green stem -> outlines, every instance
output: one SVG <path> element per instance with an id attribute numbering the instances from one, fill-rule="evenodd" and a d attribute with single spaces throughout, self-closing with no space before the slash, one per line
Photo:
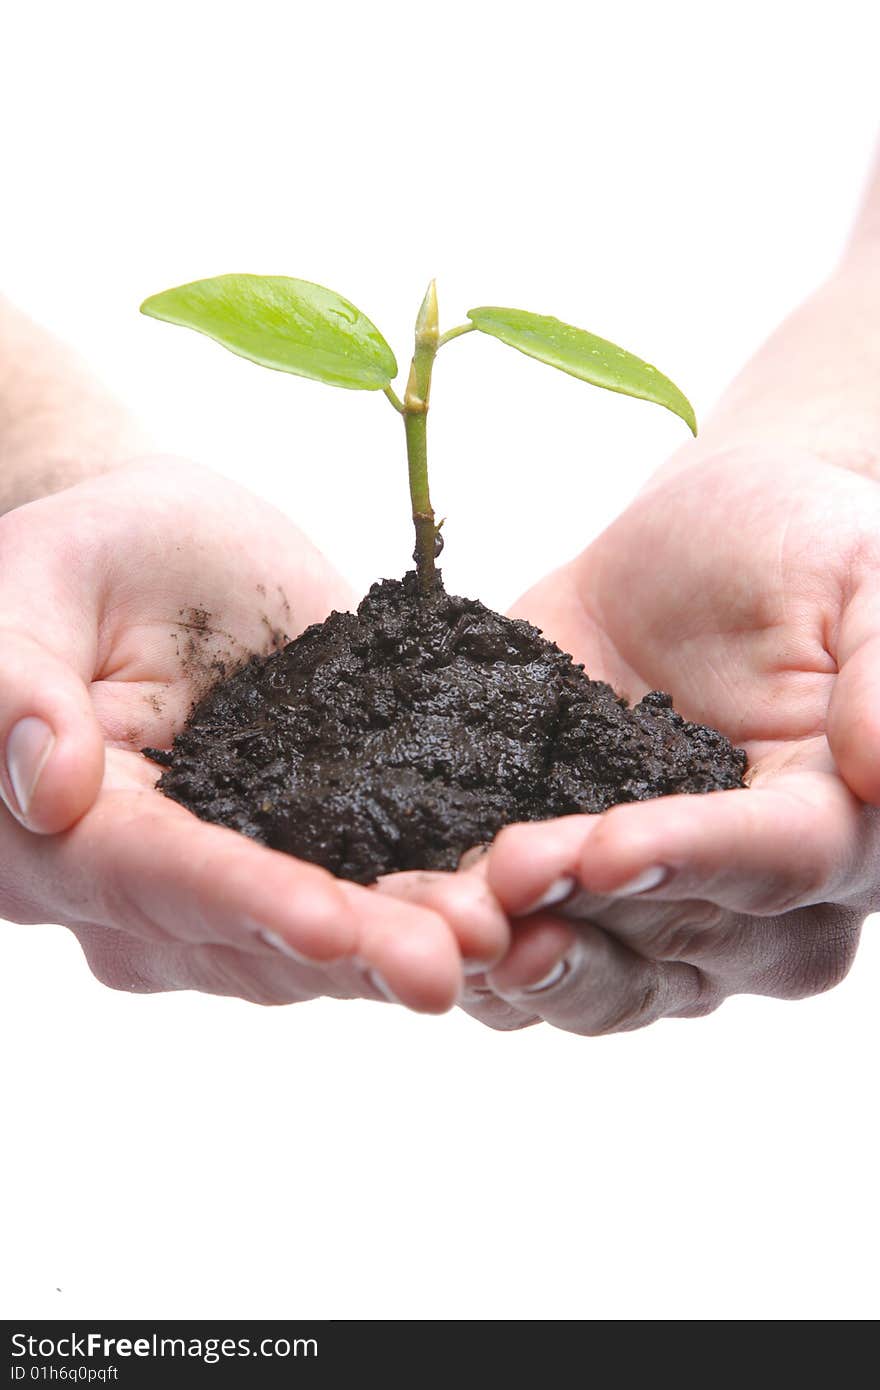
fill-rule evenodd
<path id="1" fill-rule="evenodd" d="M 405 407 L 391 386 L 389 385 L 384 388 L 384 393 L 398 412 L 402 414 L 405 412 Z"/>
<path id="2" fill-rule="evenodd" d="M 437 347 L 438 349 L 450 341 L 469 332 L 475 331 L 476 325 L 472 323 L 467 323 L 448 330 L 439 336 Z"/>
<path id="3" fill-rule="evenodd" d="M 433 364 L 439 343 L 436 289 L 432 280 L 424 299 L 416 321 L 415 348 L 404 398 L 403 411 L 407 448 L 410 496 L 416 540 L 414 555 L 422 592 L 431 593 L 437 582 L 435 563 L 439 532 L 430 498 L 427 457 L 427 420 Z"/>
<path id="4" fill-rule="evenodd" d="M 426 412 L 415 413 L 406 411 L 404 418 L 407 445 L 409 480 L 413 522 L 415 531 L 415 548 L 413 554 L 422 590 L 429 593 L 436 585 L 435 555 L 437 542 L 437 529 L 428 486 Z"/>

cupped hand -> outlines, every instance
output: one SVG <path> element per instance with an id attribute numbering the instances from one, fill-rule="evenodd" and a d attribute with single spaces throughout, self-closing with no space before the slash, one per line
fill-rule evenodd
<path id="1" fill-rule="evenodd" d="M 465 1007 L 488 1024 L 508 1029 L 543 1020 L 574 1033 L 595 1034 L 640 1027 L 659 1018 L 703 1016 L 733 993 L 755 993 L 795 999 L 829 988 L 844 976 L 855 954 L 861 921 L 880 904 L 878 812 L 864 802 L 880 802 L 880 484 L 818 458 L 749 449 L 715 456 L 657 481 L 579 558 L 542 581 L 514 609 L 632 701 L 653 687 L 670 691 L 684 716 L 718 727 L 749 753 L 748 789 L 617 806 L 604 814 L 506 828 L 475 869 L 517 927 L 511 949 L 500 966 L 468 981 Z M 430 879 L 433 901 L 442 908 L 442 882 Z"/>
<path id="2" fill-rule="evenodd" d="M 290 521 L 251 495 L 203 469 L 179 460 L 146 460 L 17 509 L 0 519 L 0 790 L 0 914 L 18 922 L 58 922 L 74 930 L 97 977 L 112 987 L 136 991 L 197 989 L 270 1004 L 321 996 L 396 998 L 417 1010 L 440 1011 L 453 1004 L 461 984 L 462 958 L 492 961 L 505 949 L 506 922 L 484 893 L 479 912 L 452 908 L 445 919 L 425 905 L 392 902 L 222 828 L 205 824 L 154 789 L 160 769 L 138 751 L 144 746 L 168 747 L 192 705 L 215 679 L 257 652 L 266 652 L 351 598 L 339 577 Z"/>

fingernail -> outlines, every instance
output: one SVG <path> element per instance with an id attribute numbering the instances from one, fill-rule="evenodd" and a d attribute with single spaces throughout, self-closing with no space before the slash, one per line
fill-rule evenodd
<path id="1" fill-rule="evenodd" d="M 465 871 L 478 863 L 485 857 L 489 850 L 490 844 L 481 844 L 468 850 L 461 856 L 458 866 L 458 871 Z"/>
<path id="2" fill-rule="evenodd" d="M 482 961 L 467 959 L 462 959 L 462 969 L 464 977 L 473 977 L 485 973 L 492 967 L 493 961 Z"/>
<path id="3" fill-rule="evenodd" d="M 494 991 L 488 986 L 471 984 L 467 984 L 463 990 L 461 997 L 463 1002 L 472 1002 L 486 998 L 493 995 Z"/>
<path id="4" fill-rule="evenodd" d="M 571 876 L 561 876 L 554 881 L 540 898 L 528 907 L 516 915 L 522 916 L 529 915 L 542 909 L 559 904 L 568 898 L 572 893 L 576 885 L 576 880 Z"/>
<path id="5" fill-rule="evenodd" d="M 536 983 L 522 988 L 522 994 L 534 994 L 545 991 L 561 981 L 568 971 L 569 967 L 567 959 L 563 958 L 540 980 Z"/>
<path id="6" fill-rule="evenodd" d="M 375 989 L 380 994 L 389 1002 L 394 1003 L 400 1002 L 379 972 L 374 970 L 367 970 L 366 977 L 368 981 Z"/>
<path id="7" fill-rule="evenodd" d="M 287 958 L 301 965 L 314 967 L 321 963 L 303 955 L 297 951 L 281 936 L 270 929 L 255 927 L 252 923 L 247 923 L 248 928 L 254 931 L 258 938 L 271 948 Z"/>
<path id="8" fill-rule="evenodd" d="M 669 871 L 666 867 L 656 866 L 644 870 L 612 891 L 609 895 L 614 897 L 635 895 L 657 887 L 669 877 Z"/>
<path id="9" fill-rule="evenodd" d="M 18 721 L 9 734 L 6 747 L 6 758 L 9 780 L 16 803 L 16 807 L 11 808 L 23 817 L 27 817 L 41 774 L 55 744 L 55 736 L 50 726 L 41 718 L 29 716 Z"/>

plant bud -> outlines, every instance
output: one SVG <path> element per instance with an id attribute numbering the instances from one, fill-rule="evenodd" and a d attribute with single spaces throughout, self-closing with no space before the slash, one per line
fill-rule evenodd
<path id="1" fill-rule="evenodd" d="M 416 347 L 425 347 L 436 348 L 439 335 L 439 320 L 436 281 L 432 279 L 427 290 L 417 317 L 415 328 Z"/>

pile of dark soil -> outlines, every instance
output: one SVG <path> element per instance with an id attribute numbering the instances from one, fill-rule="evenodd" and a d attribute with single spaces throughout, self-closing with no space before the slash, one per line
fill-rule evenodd
<path id="1" fill-rule="evenodd" d="M 166 767 L 159 788 L 203 819 L 236 829 L 274 848 L 323 865 L 341 877 L 365 883 L 394 870 L 421 868 L 454 869 L 466 848 L 489 841 L 505 823 L 604 810 L 613 804 L 684 792 L 699 793 L 741 786 L 747 758 L 719 732 L 683 720 L 664 693 L 652 691 L 631 709 L 606 683 L 595 681 L 528 623 L 499 616 L 475 601 L 447 595 L 440 586 L 428 599 L 420 593 L 414 573 L 401 580 L 375 583 L 355 614 L 336 612 L 270 657 L 257 659 L 221 682 L 197 705 L 169 753 L 143 750 Z"/>

